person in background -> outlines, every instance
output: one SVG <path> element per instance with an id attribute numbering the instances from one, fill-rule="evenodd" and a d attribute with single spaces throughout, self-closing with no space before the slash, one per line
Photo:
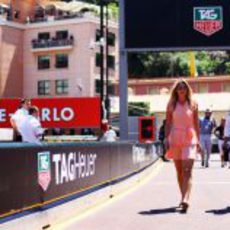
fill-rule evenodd
<path id="1" fill-rule="evenodd" d="M 26 119 L 23 120 L 19 129 L 20 132 L 22 136 L 22 140 L 23 142 L 39 144 L 41 143 L 42 136 L 44 132 L 44 130 L 41 126 L 41 124 L 39 120 L 39 111 L 37 107 L 35 106 L 33 106 L 29 108 L 29 115 L 26 116 Z"/>
<path id="2" fill-rule="evenodd" d="M 208 108 L 205 112 L 205 116 L 201 119 L 200 120 L 200 137 L 202 149 L 202 166 L 209 167 L 209 161 L 212 147 L 211 138 L 212 132 L 215 127 L 216 127 L 216 123 L 214 119 L 211 119 L 212 113 Z"/>
<path id="3" fill-rule="evenodd" d="M 104 134 L 102 138 L 103 141 L 109 142 L 113 142 L 117 140 L 117 137 L 116 133 L 112 128 L 112 126 L 109 126 L 109 128 Z"/>
<path id="4" fill-rule="evenodd" d="M 176 81 L 172 89 L 170 99 L 168 103 L 166 115 L 165 142 L 166 147 L 167 151 L 166 157 L 171 157 L 174 162 L 177 174 L 177 179 L 180 191 L 181 197 L 181 201 L 179 205 L 179 211 L 182 213 L 186 213 L 189 206 L 189 202 L 192 184 L 192 173 L 194 162 L 196 158 L 197 154 L 200 150 L 200 146 L 199 139 L 200 138 L 199 131 L 198 108 L 197 104 L 192 98 L 192 90 L 187 81 L 180 79 Z"/>
<path id="5" fill-rule="evenodd" d="M 20 142 L 22 141 L 22 137 L 19 130 L 22 122 L 28 114 L 28 111 L 31 105 L 31 103 L 30 99 L 24 98 L 26 99 L 21 99 L 19 109 L 17 109 L 15 113 L 11 116 L 10 121 L 12 127 L 14 132 L 13 141 Z"/>
<path id="6" fill-rule="evenodd" d="M 56 127 L 52 129 L 52 135 L 56 136 L 61 135 L 65 134 L 64 133 L 64 130 L 62 128 Z"/>
<path id="7" fill-rule="evenodd" d="M 227 114 L 225 121 L 226 119 L 225 123 L 224 132 L 224 141 L 223 146 L 225 154 L 225 161 L 228 161 L 229 163 L 229 169 L 230 167 L 230 113 L 228 113 L 228 116 Z"/>
<path id="8" fill-rule="evenodd" d="M 100 135 L 99 133 L 98 139 L 99 141 L 103 141 L 104 139 L 104 135 L 109 129 L 109 124 L 107 119 L 102 119 L 101 124 Z"/>
<path id="9" fill-rule="evenodd" d="M 109 127 L 108 120 L 107 119 L 103 119 L 101 122 L 101 129 L 104 134 L 106 131 L 108 131 Z"/>
<path id="10" fill-rule="evenodd" d="M 221 161 L 221 167 L 224 167 L 225 164 L 224 159 L 223 145 L 224 141 L 224 132 L 225 122 L 225 118 L 223 118 L 222 117 L 221 122 L 219 126 L 215 128 L 214 133 L 215 135 L 218 139 L 218 145 Z"/>
<path id="11" fill-rule="evenodd" d="M 82 129 L 81 130 L 81 135 L 95 135 L 91 128 L 84 128 Z"/>
<path id="12" fill-rule="evenodd" d="M 165 138 L 165 129 L 166 119 L 164 119 L 161 126 L 159 130 L 159 137 L 158 137 L 160 141 L 162 146 L 162 152 L 163 150 L 162 155 L 161 157 L 164 162 L 168 162 L 169 161 L 165 158 L 166 150 L 164 142 Z"/>

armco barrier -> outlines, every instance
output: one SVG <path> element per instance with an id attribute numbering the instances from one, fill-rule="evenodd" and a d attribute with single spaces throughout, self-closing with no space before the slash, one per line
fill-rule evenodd
<path id="1" fill-rule="evenodd" d="M 158 158 L 161 148 L 159 143 L 149 144 L 137 144 L 125 142 L 107 143 L 65 143 L 46 144 L 39 146 L 28 144 L 19 143 L 9 144 L 0 144 L 0 223 L 17 216 L 27 211 L 38 211 L 58 204 L 74 195 L 85 193 L 116 182 L 142 170 L 152 164 Z"/>

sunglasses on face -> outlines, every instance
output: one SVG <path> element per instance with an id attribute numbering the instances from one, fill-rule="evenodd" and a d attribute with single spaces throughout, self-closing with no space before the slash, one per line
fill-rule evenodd
<path id="1" fill-rule="evenodd" d="M 187 90 L 187 89 L 186 85 L 182 84 L 180 85 L 178 85 L 177 90 Z"/>

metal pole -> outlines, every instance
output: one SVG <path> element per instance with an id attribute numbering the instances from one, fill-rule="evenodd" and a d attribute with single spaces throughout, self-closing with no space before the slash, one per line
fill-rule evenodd
<path id="1" fill-rule="evenodd" d="M 103 107 L 102 106 L 104 102 L 104 47 L 103 45 L 105 44 L 100 43 L 100 87 L 101 85 L 100 89 L 101 105 L 101 117 L 102 119 L 104 115 L 103 111 Z M 101 43 L 104 39 L 104 0 L 100 0 L 100 41 Z"/>
<path id="2" fill-rule="evenodd" d="M 127 52 L 125 48 L 125 0 L 120 0 L 119 5 L 120 3 L 120 24 L 119 22 L 120 28 L 120 46 L 119 50 L 120 60 L 120 74 L 119 78 L 120 102 L 120 124 L 119 122 L 120 128 L 120 139 L 123 140 L 128 140 L 128 69 Z"/>
<path id="3" fill-rule="evenodd" d="M 105 53 L 106 57 L 106 94 L 105 105 L 107 113 L 107 120 L 109 120 L 109 112 L 110 108 L 109 97 L 109 90 L 108 92 L 109 86 L 109 57 L 108 59 L 109 53 L 109 46 L 108 42 L 109 28 L 109 16 L 108 7 L 108 3 L 107 1 L 106 8 L 106 36 L 105 34 L 106 38 L 106 49 Z"/>
<path id="4" fill-rule="evenodd" d="M 7 18 L 11 21 L 13 21 L 13 4 L 12 0 L 10 0 L 9 4 L 10 2 L 9 6 L 10 4 L 9 12 L 9 16 L 8 14 L 9 18 Z"/>

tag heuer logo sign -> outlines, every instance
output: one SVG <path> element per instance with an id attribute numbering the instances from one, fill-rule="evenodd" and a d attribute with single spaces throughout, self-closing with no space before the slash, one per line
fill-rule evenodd
<path id="1" fill-rule="evenodd" d="M 223 12 L 222 7 L 194 7 L 193 14 L 194 19 L 193 24 L 194 29 L 207 36 L 211 36 L 212 35 L 223 28 Z"/>
<path id="2" fill-rule="evenodd" d="M 50 157 L 50 152 L 41 152 L 37 154 L 38 160 L 38 166 L 37 164 L 38 170 L 38 182 L 41 187 L 42 187 L 43 191 L 46 191 L 50 183 L 51 179 L 51 173 L 50 166 L 51 168 Z"/>

